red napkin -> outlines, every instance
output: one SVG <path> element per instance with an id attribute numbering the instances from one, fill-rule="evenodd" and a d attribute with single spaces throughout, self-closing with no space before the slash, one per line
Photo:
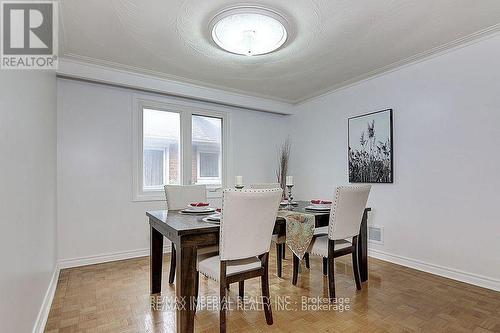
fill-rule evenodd
<path id="1" fill-rule="evenodd" d="M 221 208 L 217 208 L 216 211 L 216 212 L 221 213 Z"/>
<path id="2" fill-rule="evenodd" d="M 332 204 L 332 201 L 322 200 L 311 200 L 311 203 L 314 204 Z"/>
<path id="3" fill-rule="evenodd" d="M 197 202 L 195 203 L 191 203 L 190 205 L 194 207 L 204 207 L 209 206 L 209 203 Z"/>

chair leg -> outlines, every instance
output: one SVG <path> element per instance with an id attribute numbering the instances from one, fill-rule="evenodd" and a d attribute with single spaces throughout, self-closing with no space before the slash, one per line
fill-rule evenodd
<path id="1" fill-rule="evenodd" d="M 222 261 L 221 260 L 220 273 L 220 291 L 219 298 L 220 296 L 219 305 L 219 309 L 220 333 L 225 333 L 226 331 L 226 296 L 227 296 L 226 292 L 228 285 L 226 285 L 226 262 Z"/>
<path id="2" fill-rule="evenodd" d="M 276 244 L 277 262 L 277 276 L 281 278 L 282 276 L 282 253 L 283 249 L 282 244 Z"/>
<path id="3" fill-rule="evenodd" d="M 283 243 L 282 246 L 282 259 L 286 259 L 285 256 L 286 243 Z"/>
<path id="4" fill-rule="evenodd" d="M 268 254 L 265 254 L 265 256 L 263 259 L 264 271 L 264 275 L 261 276 L 261 282 L 263 302 L 266 321 L 267 325 L 272 325 L 273 323 L 272 311 L 270 301 L 269 281 L 268 272 Z"/>
<path id="5" fill-rule="evenodd" d="M 309 269 L 310 269 L 309 253 L 305 253 L 304 257 L 305 261 L 306 268 Z"/>
<path id="6" fill-rule="evenodd" d="M 333 240 L 329 240 L 328 257 L 328 278 L 329 294 L 329 298 L 330 302 L 333 302 L 336 296 L 335 295 L 335 290 L 334 269 L 334 242 Z"/>
<path id="7" fill-rule="evenodd" d="M 176 251 L 174 243 L 172 243 L 171 246 L 171 259 L 170 264 L 169 281 L 168 279 L 169 284 L 172 284 L 174 282 L 176 267 Z"/>
<path id="8" fill-rule="evenodd" d="M 196 272 L 195 285 L 195 292 L 194 307 L 194 311 L 196 312 L 197 305 L 199 294 L 199 277 L 200 273 L 198 272 Z"/>
<path id="9" fill-rule="evenodd" d="M 358 261 L 358 254 L 357 247 L 358 249 L 357 243 L 358 237 L 354 236 L 352 240 L 352 255 L 353 269 L 356 286 L 357 290 L 361 290 L 361 281 L 359 268 Z"/>
<path id="10" fill-rule="evenodd" d="M 239 297 L 242 301 L 244 298 L 244 281 L 239 281 Z"/>
<path id="11" fill-rule="evenodd" d="M 293 255 L 293 269 L 292 284 L 295 285 L 297 284 L 298 277 L 298 273 L 300 261 L 298 257 L 294 254 Z"/>
<path id="12" fill-rule="evenodd" d="M 328 272 L 328 258 L 323 257 L 322 260 L 323 258 L 323 275 L 326 276 L 327 276 Z"/>

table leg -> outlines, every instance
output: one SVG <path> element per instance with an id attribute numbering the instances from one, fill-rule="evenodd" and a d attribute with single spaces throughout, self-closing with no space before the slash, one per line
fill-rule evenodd
<path id="1" fill-rule="evenodd" d="M 196 288 L 195 289 L 197 271 L 196 270 L 196 247 L 190 246 L 182 246 L 182 239 L 180 245 L 176 250 L 177 259 L 176 284 L 176 294 L 178 302 L 178 305 L 176 313 L 177 323 L 177 333 L 189 333 L 194 332 L 194 324 Z"/>
<path id="2" fill-rule="evenodd" d="M 163 256 L 163 235 L 158 231 L 152 227 L 150 227 L 150 288 L 151 294 L 161 293 L 162 268 Z"/>
<path id="3" fill-rule="evenodd" d="M 360 272 L 361 282 L 364 282 L 368 280 L 368 246 L 367 242 L 368 236 L 367 227 L 368 211 L 365 210 L 362 220 L 360 229 L 360 233 L 358 239 L 358 263 Z"/>

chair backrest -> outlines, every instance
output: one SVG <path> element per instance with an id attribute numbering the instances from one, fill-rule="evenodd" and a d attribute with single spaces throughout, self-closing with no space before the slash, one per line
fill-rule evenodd
<path id="1" fill-rule="evenodd" d="M 167 204 L 167 209 L 172 210 L 178 210 L 186 208 L 190 203 L 197 202 L 207 202 L 206 185 L 166 185 L 164 186 Z"/>
<path id="2" fill-rule="evenodd" d="M 272 235 L 281 198 L 282 189 L 276 188 L 274 189 L 250 189 L 244 190 L 226 189 L 223 193 L 223 199 L 219 246 L 220 256 L 222 260 L 231 260 L 244 259 L 260 255 L 269 251 L 271 242 Z"/>
<path id="3" fill-rule="evenodd" d="M 363 185 L 361 186 L 343 186 L 337 187 L 335 196 L 330 215 L 329 228 L 329 238 L 333 240 L 339 240 L 355 236 L 359 234 L 360 227 L 362 219 L 371 187 L 370 185 Z"/>
<path id="4" fill-rule="evenodd" d="M 270 189 L 281 188 L 281 185 L 278 183 L 254 183 L 256 184 L 251 184 L 249 185 L 250 189 Z"/>

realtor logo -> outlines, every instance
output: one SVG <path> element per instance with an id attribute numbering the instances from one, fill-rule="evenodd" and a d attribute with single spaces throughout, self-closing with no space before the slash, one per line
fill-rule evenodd
<path id="1" fill-rule="evenodd" d="M 57 69 L 57 3 L 52 1 L 3 1 L 1 4 L 1 42 L 0 67 L 4 69 Z"/>

